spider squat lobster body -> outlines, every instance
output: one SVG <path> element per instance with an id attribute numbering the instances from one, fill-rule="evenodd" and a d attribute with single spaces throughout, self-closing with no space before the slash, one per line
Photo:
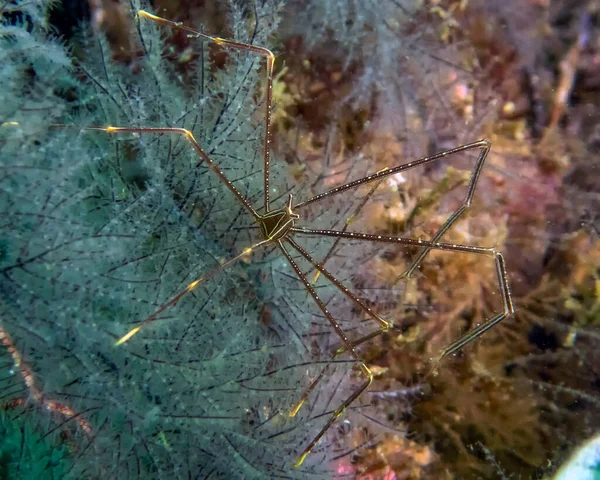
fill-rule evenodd
<path id="1" fill-rule="evenodd" d="M 402 276 L 409 278 L 431 250 L 453 251 L 486 256 L 494 261 L 503 306 L 503 310 L 443 349 L 435 360 L 435 366 L 445 357 L 455 352 L 512 314 L 514 310 L 503 255 L 494 248 L 442 243 L 441 238 L 470 206 L 490 145 L 486 140 L 477 141 L 391 168 L 388 168 L 314 196 L 295 205 L 291 193 L 284 207 L 271 209 L 270 198 L 270 131 L 274 54 L 267 49 L 207 35 L 175 22 L 139 10 L 138 16 L 185 32 L 191 37 L 213 42 L 224 48 L 252 53 L 265 58 L 267 79 L 265 98 L 263 169 L 263 208 L 259 214 L 250 202 L 203 149 L 191 131 L 183 128 L 163 127 L 85 127 L 86 130 L 101 131 L 108 134 L 137 133 L 179 135 L 186 139 L 199 157 L 198 163 L 207 166 L 233 195 L 246 212 L 251 216 L 261 233 L 262 239 L 246 248 L 240 253 L 209 271 L 191 283 L 118 340 L 115 345 L 124 344 L 145 326 L 156 320 L 164 311 L 178 303 L 183 297 L 259 248 L 271 247 L 280 251 L 307 292 L 343 344 L 332 356 L 332 360 L 343 353 L 349 353 L 354 359 L 364 380 L 360 386 L 336 408 L 320 431 L 301 453 L 293 466 L 299 467 L 332 425 L 352 403 L 367 390 L 373 379 L 373 374 L 355 348 L 393 328 L 393 323 L 382 318 L 331 273 L 325 267 L 338 241 L 345 239 L 401 245 L 422 248 L 421 252 Z M 389 176 L 463 152 L 473 150 L 479 152 L 462 205 L 451 215 L 430 241 L 349 231 L 346 226 L 340 230 L 312 229 L 296 225 L 301 219 L 299 211 L 307 206 L 371 183 L 372 188 L 355 209 L 351 216 L 356 216 L 383 179 Z M 318 275 L 322 275 L 344 296 L 377 324 L 378 328 L 362 337 L 350 340 L 303 271 L 289 252 L 294 251 L 310 263 Z M 332 237 L 335 243 L 320 263 L 297 242 L 296 237 Z M 294 417 L 330 369 L 327 364 L 288 414 Z"/>
<path id="2" fill-rule="evenodd" d="M 256 220 L 259 224 L 262 235 L 265 240 L 275 242 L 285 238 L 294 226 L 296 221 L 301 217 L 292 211 L 292 204 L 293 196 L 290 194 L 288 198 L 288 202 L 286 206 L 266 213 L 258 216 Z"/>

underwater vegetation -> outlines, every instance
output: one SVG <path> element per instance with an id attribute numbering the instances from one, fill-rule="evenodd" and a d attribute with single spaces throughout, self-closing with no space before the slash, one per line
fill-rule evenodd
<path id="1" fill-rule="evenodd" d="M 598 435 L 600 412 L 600 291 L 599 146 L 600 18 L 597 2 L 513 0 L 424 1 L 386 0 L 243 1 L 63 2 L 8 0 L 0 5 L 0 340 L 0 478 L 336 478 L 391 479 L 550 478 L 582 443 Z M 432 359 L 463 334 L 504 308 L 492 259 L 454 251 L 432 250 L 410 278 L 402 277 L 423 249 L 318 236 L 302 239 L 303 248 L 364 303 L 352 302 L 298 250 L 289 258 L 267 250 L 244 251 L 260 234 L 246 207 L 181 135 L 95 131 L 85 127 L 186 128 L 250 206 L 264 205 L 265 61 L 251 51 L 237 50 L 140 17 L 140 8 L 215 36 L 271 49 L 274 53 L 270 203 L 283 209 L 291 193 L 295 204 L 355 179 L 486 137 L 492 144 L 470 209 L 443 237 L 444 243 L 494 248 L 504 253 L 516 313 L 432 369 Z M 466 153 L 379 179 L 346 195 L 332 196 L 302 212 L 310 227 L 430 240 L 463 201 L 478 152 Z M 347 408 L 298 467 L 293 464 L 336 411 L 365 381 L 351 355 L 331 356 L 347 346 L 334 332 L 329 318 L 294 273 L 293 260 L 352 343 L 375 330 L 369 308 L 395 327 L 355 347 L 375 379 L 369 389 Z M 316 378 L 320 380 L 293 417 L 289 415 Z"/>
<path id="2" fill-rule="evenodd" d="M 13 419 L 3 412 L 0 417 L 0 437 L 3 441 L 0 445 L 0 478 L 7 479 L 35 478 L 46 479 L 64 479 L 69 466 L 66 447 L 58 442 L 53 443 L 45 438 L 39 432 L 44 430 L 38 425 L 32 426 L 18 419 Z"/>
<path id="3" fill-rule="evenodd" d="M 415 284 L 405 292 L 402 315 L 406 330 L 403 336 L 387 335 L 366 347 L 370 364 L 378 367 L 381 398 L 396 398 L 400 411 L 386 403 L 382 408 L 394 425 L 408 432 L 409 441 L 392 434 L 373 448 L 357 454 L 352 472 L 365 478 L 429 478 L 540 478 L 551 475 L 578 444 L 598 434 L 598 296 L 599 240 L 597 228 L 598 190 L 598 66 L 598 11 L 595 2 L 468 2 L 425 2 L 425 7 L 412 10 L 404 2 L 392 18 L 388 10 L 371 10 L 370 29 L 360 25 L 368 17 L 355 7 L 337 21 L 346 28 L 316 29 L 318 37 L 297 32 L 285 42 L 298 60 L 285 76 L 296 99 L 295 122 L 286 127 L 292 139 L 298 129 L 310 131 L 309 151 L 331 135 L 322 118 L 336 119 L 340 149 L 359 153 L 382 169 L 397 155 L 410 157 L 413 148 L 430 153 L 483 135 L 492 141 L 492 150 L 469 216 L 446 234 L 449 242 L 494 245 L 505 252 L 517 311 L 515 318 L 501 323 L 472 347 L 467 347 L 433 377 L 425 376 L 427 360 L 455 332 L 481 322 L 495 306 L 494 274 L 490 266 L 467 256 L 432 254 L 422 268 Z M 428 238 L 444 220 L 455 190 L 466 182 L 455 163 L 380 186 L 381 199 L 367 218 L 370 225 L 384 232 L 408 232 Z M 394 280 L 406 267 L 405 253 L 384 252 L 380 274 Z M 373 73 L 370 91 L 354 97 L 355 81 Z M 393 57 L 391 36 L 410 38 L 420 39 L 416 47 L 410 40 L 397 47 L 401 54 Z M 327 2 L 326 6 L 339 13 L 352 2 Z M 377 81 L 377 74 L 390 72 L 390 64 L 396 69 L 388 82 Z M 343 34 L 361 50 L 344 51 Z M 442 42 L 435 50 L 428 49 L 433 43 L 432 35 Z M 382 2 L 388 9 L 400 2 Z M 385 62 L 377 56 L 385 49 Z"/>

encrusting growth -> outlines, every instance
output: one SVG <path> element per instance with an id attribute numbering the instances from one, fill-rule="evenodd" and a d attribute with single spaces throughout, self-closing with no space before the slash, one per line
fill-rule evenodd
<path id="1" fill-rule="evenodd" d="M 48 398 L 36 384 L 34 374 L 29 365 L 24 362 L 21 354 L 14 343 L 11 337 L 0 323 L 0 344 L 6 348 L 11 357 L 15 367 L 19 369 L 29 394 L 30 399 L 44 409 L 52 413 L 62 415 L 65 419 L 65 423 L 69 421 L 74 420 L 82 431 L 88 436 L 93 435 L 93 429 L 89 422 L 79 414 L 67 405 Z M 6 409 L 14 408 L 25 405 L 29 399 L 25 397 L 21 397 L 10 400 L 4 407 Z"/>

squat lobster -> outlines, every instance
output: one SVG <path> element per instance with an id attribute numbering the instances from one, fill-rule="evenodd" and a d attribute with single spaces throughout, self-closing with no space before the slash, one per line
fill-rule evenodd
<path id="1" fill-rule="evenodd" d="M 250 52 L 265 58 L 267 79 L 265 98 L 263 169 L 263 206 L 258 212 L 217 164 L 210 158 L 189 130 L 182 128 L 129 127 L 124 126 L 86 127 L 86 130 L 101 131 L 108 134 L 137 133 L 180 135 L 187 140 L 200 158 L 198 163 L 204 163 L 234 196 L 236 200 L 253 219 L 262 236 L 260 240 L 244 249 L 241 253 L 219 265 L 194 281 L 118 340 L 116 346 L 128 341 L 142 328 L 156 320 L 161 313 L 178 303 L 183 297 L 256 250 L 269 247 L 279 250 L 292 268 L 305 289 L 341 340 L 343 346 L 334 353 L 333 358 L 347 351 L 354 358 L 365 381 L 332 413 L 329 419 L 312 441 L 305 447 L 294 464 L 298 468 L 340 415 L 367 390 L 373 379 L 373 374 L 356 349 L 357 346 L 391 329 L 394 323 L 380 317 L 375 311 L 336 278 L 325 266 L 335 247 L 331 248 L 323 261 L 319 262 L 297 242 L 297 237 L 332 237 L 337 241 L 345 239 L 394 244 L 422 248 L 422 252 L 402 276 L 409 277 L 422 262 L 430 250 L 453 251 L 487 256 L 493 259 L 503 303 L 502 311 L 445 347 L 434 361 L 436 365 L 445 357 L 457 351 L 514 312 L 504 259 L 496 249 L 439 242 L 442 237 L 470 206 L 483 165 L 490 149 L 490 143 L 483 139 L 366 176 L 294 204 L 292 194 L 288 196 L 286 206 L 272 209 L 270 199 L 270 172 L 271 114 L 274 56 L 268 49 L 208 35 L 183 25 L 140 10 L 138 16 L 185 32 L 191 37 L 211 41 L 227 49 Z M 367 184 L 374 185 L 354 211 L 355 216 L 384 178 L 463 152 L 477 150 L 479 154 L 472 172 L 466 195 L 461 205 L 446 221 L 430 241 L 349 231 L 345 227 L 340 230 L 313 229 L 302 226 L 302 210 L 307 206 Z M 289 251 L 294 251 L 303 257 L 341 293 L 372 319 L 379 326 L 376 330 L 360 338 L 351 341 Z M 326 366 L 307 389 L 289 415 L 294 416 L 328 371 Z"/>

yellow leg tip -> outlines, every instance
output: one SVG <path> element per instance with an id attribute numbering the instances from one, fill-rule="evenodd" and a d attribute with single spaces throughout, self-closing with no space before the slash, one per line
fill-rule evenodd
<path id="1" fill-rule="evenodd" d="M 299 458 L 293 465 L 293 468 L 298 468 L 302 465 L 309 453 L 310 452 L 304 452 Z"/>
<path id="2" fill-rule="evenodd" d="M 140 327 L 136 327 L 129 332 L 118 340 L 119 341 L 115 342 L 114 347 L 119 346 L 127 341 L 133 336 L 140 330 Z"/>
<path id="3" fill-rule="evenodd" d="M 138 10 L 138 12 L 137 13 L 139 17 L 141 17 L 153 20 L 160 19 L 160 18 L 154 15 L 149 13 L 144 10 Z"/>
<path id="4" fill-rule="evenodd" d="M 303 405 L 304 401 L 301 401 L 296 407 L 290 411 L 289 416 L 290 417 L 292 418 L 296 416 L 302 405 Z"/>

